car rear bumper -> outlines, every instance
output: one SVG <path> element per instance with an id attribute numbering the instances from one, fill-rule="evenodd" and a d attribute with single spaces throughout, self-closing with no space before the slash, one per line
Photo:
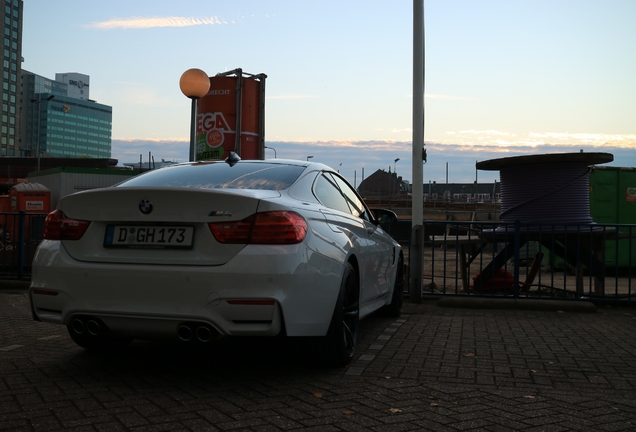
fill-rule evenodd
<path id="1" fill-rule="evenodd" d="M 73 260 L 58 241 L 44 241 L 38 249 L 34 262 L 30 294 L 35 315 L 42 321 L 69 325 L 75 317 L 94 317 L 100 320 L 112 331 L 140 338 L 163 336 L 175 336 L 181 323 L 204 323 L 223 335 L 250 336 L 274 336 L 284 327 L 288 336 L 320 336 L 326 334 L 337 299 L 343 269 L 342 265 L 315 252 L 303 244 L 288 246 L 248 246 L 229 262 L 221 266 L 163 266 L 82 262 Z"/>

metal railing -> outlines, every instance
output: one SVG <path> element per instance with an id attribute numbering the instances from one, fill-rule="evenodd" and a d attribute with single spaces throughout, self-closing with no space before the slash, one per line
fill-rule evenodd
<path id="1" fill-rule="evenodd" d="M 424 221 L 421 243 L 423 247 L 423 296 L 443 295 L 631 302 L 636 300 L 636 225 L 610 224 L 505 224 L 498 222 L 460 222 Z M 46 214 L 29 214 L 22 211 L 18 213 L 0 213 L 0 276 L 21 279 L 31 276 L 33 256 L 42 239 Z M 409 220 L 382 227 L 402 244 L 408 262 L 412 265 L 409 251 L 411 227 Z"/>
<path id="2" fill-rule="evenodd" d="M 423 295 L 453 295 L 573 300 L 636 301 L 636 283 L 632 281 L 636 275 L 636 225 L 610 224 L 524 224 L 520 223 L 508 224 L 489 222 L 450 222 L 424 221 L 423 243 Z M 397 226 L 388 228 L 394 231 L 394 236 L 404 237 L 404 230 Z M 402 239 L 404 250 L 409 248 Z"/>
<path id="3" fill-rule="evenodd" d="M 7 278 L 13 278 L 22 279 L 31 275 L 32 263 L 37 247 L 43 238 L 43 234 L 44 224 L 47 214 L 27 214 L 24 210 L 17 213 L 0 213 L 0 276 Z"/>

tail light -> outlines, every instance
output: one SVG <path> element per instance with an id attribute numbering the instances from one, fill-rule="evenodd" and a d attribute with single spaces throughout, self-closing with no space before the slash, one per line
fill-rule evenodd
<path id="1" fill-rule="evenodd" d="M 221 243 L 242 244 L 296 244 L 302 242 L 306 235 L 307 231 L 307 224 L 304 218 L 297 213 L 284 211 L 275 211 L 273 212 L 257 213 L 241 221 L 222 222 L 209 224 L 210 229 L 216 240 Z"/>
<path id="2" fill-rule="evenodd" d="M 91 222 L 87 221 L 77 220 L 68 218 L 61 210 L 55 210 L 47 215 L 45 222 L 43 238 L 50 240 L 79 240 L 83 235 Z"/>

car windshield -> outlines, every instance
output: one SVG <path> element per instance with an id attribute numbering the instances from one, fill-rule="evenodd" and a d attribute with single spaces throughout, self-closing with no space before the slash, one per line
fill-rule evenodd
<path id="1" fill-rule="evenodd" d="M 291 186 L 306 167 L 294 165 L 241 162 L 231 165 L 222 161 L 214 162 L 202 162 L 191 165 L 178 165 L 148 172 L 121 183 L 116 187 L 133 187 L 146 186 L 169 187 L 199 188 L 210 189 L 214 188 L 231 189 L 249 189 L 282 190 Z"/>

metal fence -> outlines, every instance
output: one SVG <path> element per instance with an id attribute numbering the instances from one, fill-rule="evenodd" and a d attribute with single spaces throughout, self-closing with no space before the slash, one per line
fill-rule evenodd
<path id="1" fill-rule="evenodd" d="M 505 224 L 497 222 L 460 222 L 424 221 L 421 242 L 423 246 L 423 296 L 435 296 L 444 295 L 605 301 L 626 302 L 636 301 L 636 225 L 610 224 Z M 21 279 L 31 276 L 33 256 L 42 239 L 46 214 L 27 214 L 23 211 L 18 213 L 0 213 L 0 276 Z M 382 227 L 402 244 L 410 266 L 412 266 L 410 250 L 411 221 L 401 221 Z"/>
<path id="2" fill-rule="evenodd" d="M 37 248 L 43 237 L 44 224 L 47 214 L 28 214 L 24 211 L 17 213 L 0 213 L 0 276 L 8 278 L 13 278 L 22 279 L 31 275 L 32 262 Z"/>
<path id="3" fill-rule="evenodd" d="M 423 246 L 423 295 L 451 295 L 574 300 L 618 301 L 627 302 L 636 300 L 636 283 L 632 281 L 636 275 L 636 225 L 600 224 L 579 225 L 575 224 L 506 224 L 491 222 L 449 222 L 425 221 L 421 242 Z M 403 237 L 410 226 L 410 220 L 407 228 L 403 222 L 387 228 L 392 235 L 402 243 L 405 250 L 409 250 L 409 241 Z"/>

